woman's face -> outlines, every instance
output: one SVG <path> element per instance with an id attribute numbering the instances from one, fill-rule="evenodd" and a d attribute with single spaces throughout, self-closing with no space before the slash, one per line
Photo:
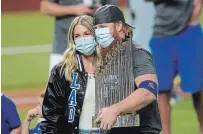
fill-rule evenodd
<path id="1" fill-rule="evenodd" d="M 76 25 L 74 31 L 74 40 L 77 39 L 84 37 L 86 37 L 92 35 L 93 35 L 91 31 L 90 31 L 85 27 L 82 25 Z"/>

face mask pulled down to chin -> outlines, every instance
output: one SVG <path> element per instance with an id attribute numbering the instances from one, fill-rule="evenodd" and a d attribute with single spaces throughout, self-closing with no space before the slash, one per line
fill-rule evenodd
<path id="1" fill-rule="evenodd" d="M 110 30 L 110 28 L 99 28 L 95 30 L 96 38 L 96 39 L 98 43 L 101 48 L 106 48 L 116 39 L 111 35 Z"/>
<path id="2" fill-rule="evenodd" d="M 85 55 L 88 56 L 92 54 L 93 54 L 96 49 L 96 44 L 97 46 L 95 39 L 95 37 L 91 36 L 87 36 L 89 37 L 84 37 L 77 39 L 75 39 L 76 50 Z"/>

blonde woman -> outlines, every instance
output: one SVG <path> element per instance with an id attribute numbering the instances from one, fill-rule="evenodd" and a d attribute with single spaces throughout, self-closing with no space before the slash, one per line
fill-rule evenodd
<path id="1" fill-rule="evenodd" d="M 96 68 L 98 66 L 101 64 L 101 59 L 99 55 L 99 50 L 95 41 L 93 25 L 93 21 L 92 17 L 85 15 L 78 17 L 74 19 L 69 29 L 68 36 L 68 44 L 69 48 L 65 51 L 62 62 L 58 64 L 52 69 L 50 77 L 47 86 L 42 109 L 43 116 L 46 120 L 41 123 L 41 130 L 42 134 L 75 134 L 79 133 L 79 129 L 81 134 L 83 133 L 82 129 L 88 128 L 92 123 L 92 115 L 95 115 L 94 111 L 95 103 L 95 99 L 94 95 L 95 90 L 94 79 L 93 75 Z"/>

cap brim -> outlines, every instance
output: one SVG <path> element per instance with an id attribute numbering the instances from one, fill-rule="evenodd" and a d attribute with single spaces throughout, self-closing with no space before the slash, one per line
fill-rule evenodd
<path id="1" fill-rule="evenodd" d="M 134 29 L 136 28 L 131 25 L 125 22 L 126 25 Z"/>

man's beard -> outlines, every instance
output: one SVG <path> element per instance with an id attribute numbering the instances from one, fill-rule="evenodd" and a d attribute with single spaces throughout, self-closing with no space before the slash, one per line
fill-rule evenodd
<path id="1" fill-rule="evenodd" d="M 101 54 L 103 58 L 105 58 L 107 54 L 111 51 L 112 51 L 113 47 L 116 46 L 117 42 L 116 38 L 107 48 L 101 48 Z"/>
<path id="2" fill-rule="evenodd" d="M 107 48 L 102 48 L 100 49 L 100 53 L 102 57 L 103 58 L 102 63 L 96 70 L 96 74 L 95 72 L 96 75 L 103 73 L 103 70 L 104 68 L 107 64 L 112 62 L 118 55 L 119 54 L 123 51 L 126 45 L 126 43 L 124 42 L 128 41 L 128 39 L 132 40 L 130 39 L 132 38 L 126 38 L 126 40 L 121 39 L 120 41 L 119 39 L 119 41 L 115 39 Z"/>

